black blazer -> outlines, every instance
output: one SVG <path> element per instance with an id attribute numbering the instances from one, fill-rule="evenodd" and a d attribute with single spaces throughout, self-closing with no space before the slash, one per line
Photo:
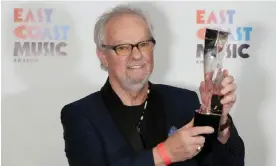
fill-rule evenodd
<path id="1" fill-rule="evenodd" d="M 136 154 L 117 128 L 108 111 L 103 102 L 100 92 L 98 91 L 79 100 L 64 106 L 61 112 L 61 121 L 63 126 L 64 132 L 63 134 L 65 142 L 65 152 L 70 166 L 154 166 L 154 163 L 152 150 L 148 150 L 138 154 Z M 199 98 L 195 92 L 185 89 L 178 88 L 166 85 L 156 84 L 152 84 L 151 88 L 161 94 L 164 100 L 166 119 L 167 117 L 167 132 L 173 126 L 180 128 L 189 122 L 190 122 L 194 115 L 194 111 L 200 107 Z M 203 156 L 200 163 L 196 158 L 191 159 L 184 162 L 175 163 L 172 165 L 193 166 L 244 166 L 244 144 L 236 130 L 234 124 L 232 124 L 231 131 L 231 136 L 227 144 L 223 145 L 219 143 L 219 141 L 214 142 L 212 152 Z"/>

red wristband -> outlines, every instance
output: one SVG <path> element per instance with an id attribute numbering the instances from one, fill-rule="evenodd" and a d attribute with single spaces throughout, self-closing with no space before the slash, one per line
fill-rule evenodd
<path id="1" fill-rule="evenodd" d="M 171 160 L 167 154 L 167 153 L 164 148 L 164 144 L 162 143 L 161 143 L 157 145 L 157 150 L 165 164 L 168 165 L 172 163 Z"/>

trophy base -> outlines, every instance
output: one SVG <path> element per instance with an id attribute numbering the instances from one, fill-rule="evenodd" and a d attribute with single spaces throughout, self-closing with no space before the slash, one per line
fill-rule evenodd
<path id="1" fill-rule="evenodd" d="M 216 113 L 204 113 L 200 111 L 195 111 L 194 122 L 194 126 L 208 126 L 213 127 L 215 131 L 214 131 L 213 135 L 217 135 L 218 134 L 219 126 L 221 115 L 222 114 Z"/>
<path id="2" fill-rule="evenodd" d="M 204 134 L 200 135 L 205 137 L 205 141 L 204 148 L 203 146 L 204 151 L 212 151 L 212 143 L 213 143 L 215 139 L 217 139 L 219 128 L 220 120 L 221 116 L 220 114 L 212 113 L 204 113 L 199 110 L 200 111 L 195 111 L 194 120 L 194 126 L 209 126 L 214 128 L 214 132 L 211 134 Z"/>

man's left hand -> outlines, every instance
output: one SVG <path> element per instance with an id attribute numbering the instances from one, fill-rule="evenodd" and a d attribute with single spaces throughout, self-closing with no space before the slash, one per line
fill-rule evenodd
<path id="1" fill-rule="evenodd" d="M 231 109 L 236 101 L 236 83 L 235 85 L 233 76 L 229 75 L 228 71 L 226 69 L 224 72 L 224 78 L 221 84 L 222 85 L 221 94 L 224 96 L 222 100 L 221 99 L 221 104 L 223 104 L 223 109 L 221 118 L 220 123 L 220 125 L 226 124 L 228 119 L 228 115 Z M 218 138 L 219 141 L 223 144 L 227 143 L 228 140 L 230 136 L 229 126 L 227 128 L 220 132 Z"/>

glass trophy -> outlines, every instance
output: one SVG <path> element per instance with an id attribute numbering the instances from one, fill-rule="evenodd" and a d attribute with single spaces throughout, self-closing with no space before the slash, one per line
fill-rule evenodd
<path id="1" fill-rule="evenodd" d="M 220 92 L 222 88 L 221 84 L 224 77 L 224 73 L 223 62 L 226 56 L 228 44 L 229 31 L 214 29 L 207 28 L 205 33 L 204 50 L 204 54 L 203 58 L 204 64 L 204 85 L 200 87 L 201 106 L 202 107 L 195 111 L 194 126 L 209 126 L 213 127 L 215 131 L 211 136 L 216 137 L 218 133 L 220 120 L 222 112 L 223 106 L 220 101 L 223 97 Z"/>

